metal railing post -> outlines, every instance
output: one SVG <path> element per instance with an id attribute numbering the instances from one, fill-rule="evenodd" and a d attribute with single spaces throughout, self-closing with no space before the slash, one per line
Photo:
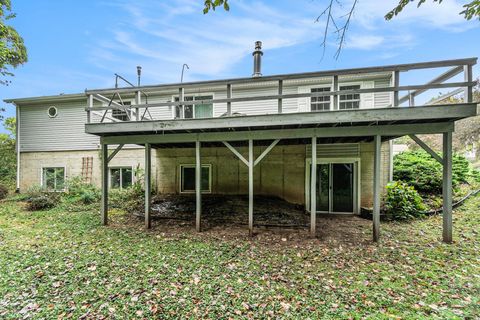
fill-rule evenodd
<path id="1" fill-rule="evenodd" d="M 87 117 L 87 122 L 88 124 L 91 123 L 91 111 L 93 107 L 93 95 L 91 94 L 89 95 L 88 96 L 88 100 Z"/>
<path id="2" fill-rule="evenodd" d="M 398 87 L 400 82 L 400 71 L 396 70 L 397 71 L 394 71 L 393 83 L 393 87 Z M 398 107 L 399 105 L 399 92 L 398 90 L 394 90 L 393 99 L 393 107 Z"/>
<path id="3" fill-rule="evenodd" d="M 415 98 L 414 93 L 409 92 L 408 96 L 409 100 L 409 106 L 412 107 L 415 105 Z"/>
<path id="4" fill-rule="evenodd" d="M 184 118 L 184 103 L 183 105 L 184 99 L 184 89 L 185 88 L 181 87 L 179 89 L 179 101 L 182 103 L 177 106 L 180 108 L 181 116 L 179 117 Z M 176 112 L 175 113 L 176 115 Z"/>
<path id="5" fill-rule="evenodd" d="M 464 96 L 464 101 L 465 103 L 469 103 L 473 101 L 473 90 L 472 86 L 468 85 L 470 86 L 465 87 Z M 472 82 L 472 65 L 469 64 L 464 66 L 464 81 L 467 82 Z"/>
<path id="6" fill-rule="evenodd" d="M 231 84 L 227 84 L 227 99 L 231 99 L 232 97 L 232 86 Z M 232 104 L 231 101 L 227 101 L 227 116 L 231 116 L 232 112 L 231 108 Z"/>
<path id="7" fill-rule="evenodd" d="M 136 93 L 136 105 L 135 109 L 136 117 L 136 121 L 140 121 L 140 111 L 138 105 L 142 104 L 141 103 L 141 93 L 142 92 L 138 91 Z"/>
<path id="8" fill-rule="evenodd" d="M 338 94 L 333 94 L 333 100 L 332 98 L 333 106 L 332 110 L 337 110 L 339 109 L 339 105 L 338 100 L 339 102 L 339 98 Z M 332 81 L 332 91 L 337 92 L 339 87 L 338 82 L 338 76 L 336 75 L 334 75 Z"/>
<path id="9" fill-rule="evenodd" d="M 278 100 L 278 114 L 282 114 L 283 112 L 283 99 L 280 97 Z M 283 95 L 283 80 L 279 80 L 278 83 L 278 95 L 281 96 Z"/>

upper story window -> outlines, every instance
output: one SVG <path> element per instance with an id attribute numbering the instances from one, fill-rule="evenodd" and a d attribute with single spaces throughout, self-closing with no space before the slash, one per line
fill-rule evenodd
<path id="1" fill-rule="evenodd" d="M 118 109 L 113 109 L 112 112 L 112 117 L 118 120 L 123 121 L 128 121 L 130 120 L 127 114 L 127 111 Z M 123 101 L 123 105 L 127 108 L 131 105 L 131 101 Z M 119 101 L 115 101 L 120 104 L 122 103 Z"/>
<path id="2" fill-rule="evenodd" d="M 213 103 L 208 103 L 206 104 L 199 104 L 191 105 L 175 106 L 175 118 L 185 119 L 194 118 L 209 118 L 213 117 Z M 186 101 L 213 100 L 213 95 L 206 95 L 204 96 L 185 96 L 184 99 Z M 179 101 L 179 97 L 175 97 L 175 101 Z"/>
<path id="3" fill-rule="evenodd" d="M 360 108 L 360 94 L 347 94 L 339 95 L 339 109 L 356 109 Z M 360 89 L 360 85 L 350 85 L 346 86 L 340 86 L 340 90 L 353 90 Z"/>
<path id="4" fill-rule="evenodd" d="M 50 191 L 63 191 L 65 188 L 65 167 L 46 167 L 42 169 L 42 187 Z"/>
<path id="5" fill-rule="evenodd" d="M 310 103 L 311 107 L 311 111 L 319 111 L 330 110 L 330 96 L 321 96 L 317 97 L 311 97 Z M 311 89 L 311 93 L 323 92 L 327 92 L 331 91 L 329 87 L 324 87 L 320 88 L 313 88 Z"/>
<path id="6" fill-rule="evenodd" d="M 110 168 L 110 187 L 113 189 L 122 189 L 127 188 L 132 186 L 133 178 L 133 172 L 132 167 L 118 167 L 114 168 Z"/>

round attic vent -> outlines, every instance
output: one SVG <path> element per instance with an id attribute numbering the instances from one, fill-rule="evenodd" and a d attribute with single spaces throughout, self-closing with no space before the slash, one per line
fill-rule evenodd
<path id="1" fill-rule="evenodd" d="M 54 106 L 52 106 L 48 108 L 48 115 L 50 118 L 54 118 L 58 115 L 58 111 L 56 107 Z"/>

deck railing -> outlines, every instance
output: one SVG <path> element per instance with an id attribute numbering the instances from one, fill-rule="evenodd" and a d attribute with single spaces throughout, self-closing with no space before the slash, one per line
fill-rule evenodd
<path id="1" fill-rule="evenodd" d="M 329 96 L 332 106 L 332 110 L 339 110 L 339 95 L 393 92 L 392 107 L 399 107 L 407 101 L 410 107 L 415 106 L 415 98 L 430 89 L 458 88 L 437 98 L 437 100 L 464 93 L 463 101 L 467 103 L 473 102 L 473 88 L 478 82 L 473 81 L 472 68 L 477 62 L 477 58 L 460 59 L 363 68 L 293 74 L 252 78 L 245 78 L 225 80 L 184 83 L 167 85 L 118 88 L 99 90 L 86 90 L 87 99 L 87 123 L 92 123 L 92 113 L 101 117 L 100 123 L 106 119 L 116 122 L 121 121 L 107 114 L 115 109 L 126 113 L 128 121 L 145 121 L 160 120 L 153 118 L 150 112 L 150 108 L 170 108 L 178 106 L 222 103 L 226 104 L 226 117 L 234 114 L 234 103 L 271 100 L 277 102 L 277 114 L 283 114 L 283 101 L 287 99 L 321 97 Z M 340 90 L 339 85 L 339 77 L 348 76 L 365 76 L 388 72 L 392 73 L 391 85 L 387 87 Z M 285 84 L 289 81 L 310 78 L 331 78 L 331 91 L 298 93 L 283 93 Z M 265 82 L 276 82 L 277 94 L 258 96 L 234 97 L 234 86 Z M 441 68 L 450 68 L 425 84 L 400 85 L 401 73 L 421 69 L 438 69 Z M 226 91 L 226 98 L 197 100 L 189 101 L 185 100 L 185 90 L 198 90 L 203 89 L 207 93 L 213 87 L 224 86 Z M 148 92 L 160 90 L 174 90 L 178 92 L 179 101 L 172 101 L 149 103 L 148 100 L 142 101 L 142 97 L 148 97 Z M 135 95 L 135 104 L 125 105 L 120 95 Z M 463 73 L 463 81 L 457 82 L 445 82 L 462 73 Z M 98 101 L 105 105 L 95 106 L 94 101 Z M 407 94 L 400 96 L 405 90 Z M 429 103 L 434 104 L 435 100 Z"/>

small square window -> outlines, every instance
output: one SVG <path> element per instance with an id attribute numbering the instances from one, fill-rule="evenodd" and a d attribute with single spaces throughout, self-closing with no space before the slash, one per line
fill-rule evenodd
<path id="1" fill-rule="evenodd" d="M 132 186 L 133 180 L 133 172 L 131 167 L 119 167 L 115 168 L 110 168 L 110 187 L 113 189 L 122 189 L 127 188 Z"/>
<path id="2" fill-rule="evenodd" d="M 42 187 L 50 191 L 63 191 L 65 188 L 65 167 L 48 167 L 42 169 Z"/>
<path id="3" fill-rule="evenodd" d="M 180 176 L 181 174 L 180 180 L 181 184 L 180 185 L 180 193 L 188 193 L 195 192 L 195 165 L 180 165 Z M 202 165 L 201 174 L 201 188 L 202 192 L 211 192 L 211 165 Z"/>

